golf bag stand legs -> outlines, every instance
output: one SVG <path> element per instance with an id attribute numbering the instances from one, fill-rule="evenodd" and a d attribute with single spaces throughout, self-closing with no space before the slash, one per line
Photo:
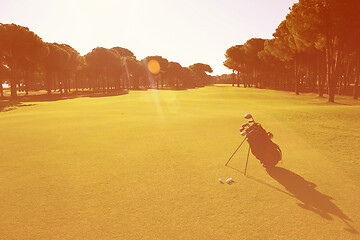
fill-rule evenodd
<path id="1" fill-rule="evenodd" d="M 247 138 L 246 136 L 243 141 L 242 141 L 238 147 L 228 160 L 225 164 L 226 167 L 227 165 L 232 158 L 235 154 L 245 141 Z"/>
<path id="2" fill-rule="evenodd" d="M 245 168 L 244 173 L 244 177 L 246 174 L 247 166 L 250 152 L 250 144 L 249 147 L 247 157 Z"/>

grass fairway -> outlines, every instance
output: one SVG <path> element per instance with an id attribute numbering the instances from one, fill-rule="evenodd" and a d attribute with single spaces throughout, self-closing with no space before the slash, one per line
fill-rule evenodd
<path id="1" fill-rule="evenodd" d="M 339 104 L 327 104 L 325 98 L 319 98 L 312 94 L 296 96 L 292 93 L 267 90 L 235 88 L 227 86 L 212 86 L 184 91 L 132 91 L 127 95 L 95 98 L 85 97 L 49 102 L 33 102 L 34 105 L 0 113 L 0 235 L 2 239 L 228 239 L 359 239 L 360 223 L 360 149 L 360 102 L 338 97 Z M 274 171 L 268 173 L 252 155 L 249 160 L 247 176 L 243 175 L 247 150 L 247 146 L 243 147 L 229 163 L 230 167 L 223 166 L 243 138 L 238 130 L 243 122 L 244 113 L 251 113 L 257 121 L 274 134 L 274 142 L 280 145 L 283 152 L 283 160 Z M 218 178 L 226 179 L 230 177 L 234 179 L 234 184 L 219 184 Z"/>

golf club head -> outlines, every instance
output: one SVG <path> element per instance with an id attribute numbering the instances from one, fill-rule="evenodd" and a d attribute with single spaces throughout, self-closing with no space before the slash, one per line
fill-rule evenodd
<path id="1" fill-rule="evenodd" d="M 243 132 L 245 129 L 246 128 L 240 128 L 240 132 Z"/>
<path id="2" fill-rule="evenodd" d="M 244 123 L 242 126 L 242 128 L 244 128 L 250 126 L 249 123 Z"/>
<path id="3" fill-rule="evenodd" d="M 246 119 L 251 119 L 252 117 L 252 115 L 251 114 L 247 114 L 243 117 Z"/>
<path id="4" fill-rule="evenodd" d="M 274 136 L 273 135 L 271 132 L 269 132 L 267 133 L 270 139 L 273 139 Z"/>
<path id="5" fill-rule="evenodd" d="M 249 123 L 254 123 L 254 119 L 253 121 L 252 119 L 247 122 Z"/>
<path id="6" fill-rule="evenodd" d="M 240 135 L 244 136 L 248 133 L 245 131 L 240 133 L 242 134 Z"/>

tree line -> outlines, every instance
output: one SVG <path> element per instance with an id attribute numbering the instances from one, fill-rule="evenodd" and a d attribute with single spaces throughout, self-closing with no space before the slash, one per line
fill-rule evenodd
<path id="1" fill-rule="evenodd" d="M 226 52 L 224 65 L 233 71 L 232 78 L 232 85 L 248 87 L 252 86 L 262 88 L 280 89 L 294 91 L 297 95 L 301 92 L 318 92 L 319 96 L 328 93 L 328 102 L 334 102 L 335 94 L 344 94 L 351 89 L 354 100 L 359 98 L 360 61 L 360 1 L 348 0 L 300 0 L 290 8 L 290 12 L 277 28 L 272 39 L 251 38 L 244 44 L 230 47 Z M 228 76 L 218 76 L 219 80 L 228 81 Z"/>
<path id="2" fill-rule="evenodd" d="M 212 69 L 208 64 L 196 63 L 187 67 L 182 67 L 179 63 L 170 61 L 160 56 L 149 56 L 141 60 L 137 59 L 133 52 L 128 49 L 120 47 L 107 48 L 99 47 L 95 48 L 90 52 L 82 56 L 73 48 L 67 44 L 49 43 L 44 41 L 28 28 L 14 24 L 0 24 L 0 95 L 4 96 L 2 84 L 10 84 L 11 97 L 17 97 L 17 91 L 25 91 L 27 96 L 30 91 L 46 90 L 48 95 L 58 90 L 62 95 L 74 90 L 99 91 L 108 92 L 116 90 L 127 89 L 170 88 L 181 89 L 202 87 L 211 83 L 212 77 L 206 73 L 212 73 Z M 154 72 L 149 70 L 149 62 L 155 62 L 160 71 Z"/>

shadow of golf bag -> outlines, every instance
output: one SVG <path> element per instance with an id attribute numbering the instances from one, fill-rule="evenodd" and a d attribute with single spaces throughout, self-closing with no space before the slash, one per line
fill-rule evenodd
<path id="1" fill-rule="evenodd" d="M 247 140 L 250 146 L 251 152 L 262 164 L 266 168 L 270 167 L 274 167 L 282 158 L 282 154 L 280 148 L 277 144 L 273 143 L 271 139 L 273 135 L 269 132 L 267 133 L 263 127 L 259 123 L 254 123 L 248 130 L 247 136 Z"/>

